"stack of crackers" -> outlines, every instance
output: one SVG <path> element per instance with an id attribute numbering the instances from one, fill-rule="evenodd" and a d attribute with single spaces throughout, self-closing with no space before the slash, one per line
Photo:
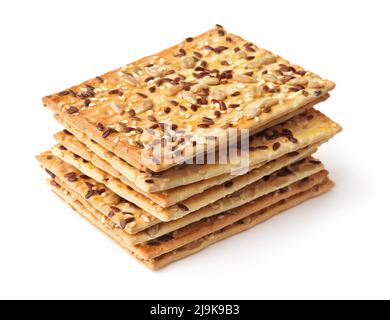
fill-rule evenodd
<path id="1" fill-rule="evenodd" d="M 153 269 L 158 269 L 172 262 L 193 254 L 216 242 L 254 226 L 289 208 L 329 191 L 333 185 L 323 164 L 312 156 L 320 146 L 342 130 L 340 126 L 314 108 L 316 104 L 327 99 L 334 83 L 225 31 L 222 26 L 218 26 L 199 36 L 187 39 L 178 45 L 43 99 L 45 105 L 54 112 L 55 118 L 65 129 L 53 135 L 57 144 L 37 157 L 43 167 L 50 176 L 48 182 L 53 192 L 83 217 L 117 242 L 139 261 Z"/>

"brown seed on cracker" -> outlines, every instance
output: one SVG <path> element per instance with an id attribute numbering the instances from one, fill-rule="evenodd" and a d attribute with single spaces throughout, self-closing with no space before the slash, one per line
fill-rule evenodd
<path id="1" fill-rule="evenodd" d="M 74 106 L 70 106 L 67 110 L 67 113 L 73 115 L 71 114 L 75 114 L 79 112 L 79 109 L 78 108 Z"/>
<path id="2" fill-rule="evenodd" d="M 229 181 L 224 184 L 225 188 L 231 188 L 233 185 L 233 181 Z"/>
<path id="3" fill-rule="evenodd" d="M 91 197 L 95 195 L 95 191 L 94 190 L 90 190 L 86 193 L 85 198 L 86 200 L 87 198 L 87 200 L 91 198 Z"/>
<path id="4" fill-rule="evenodd" d="M 45 168 L 46 173 L 53 179 L 57 178 L 56 177 L 56 175 L 52 172 L 49 170 Z"/>
<path id="5" fill-rule="evenodd" d="M 78 180 L 77 175 L 75 172 L 70 172 L 66 174 L 65 173 L 65 178 L 70 182 L 76 182 Z"/>
<path id="6" fill-rule="evenodd" d="M 99 131 L 103 132 L 105 128 L 105 127 L 102 123 L 98 122 L 96 125 L 96 127 Z"/>
<path id="7" fill-rule="evenodd" d="M 128 224 L 136 220 L 135 219 L 132 215 L 132 217 L 128 217 L 124 219 L 121 219 L 120 221 L 120 225 L 121 229 L 125 229 Z"/>
<path id="8" fill-rule="evenodd" d="M 115 132 L 115 130 L 111 128 L 107 129 L 103 134 L 102 137 L 105 139 L 111 135 L 111 134 Z"/>
<path id="9" fill-rule="evenodd" d="M 276 151 L 280 148 L 281 144 L 278 142 L 277 142 L 273 144 L 273 150 Z"/>
<path id="10" fill-rule="evenodd" d="M 188 207 L 183 204 L 180 203 L 176 205 L 183 211 L 189 211 Z"/>

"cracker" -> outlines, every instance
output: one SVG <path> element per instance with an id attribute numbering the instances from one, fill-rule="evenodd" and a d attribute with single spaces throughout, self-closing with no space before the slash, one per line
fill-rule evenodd
<path id="1" fill-rule="evenodd" d="M 161 221 L 149 219 L 145 213 L 131 224 L 125 227 L 126 232 L 134 234 L 128 240 L 133 244 L 142 243 L 162 236 L 166 234 L 182 228 L 190 224 L 211 216 L 215 215 L 227 210 L 234 208 L 234 204 L 227 198 L 217 203 L 209 206 L 204 209 L 192 213 L 180 219 L 165 223 L 158 223 Z M 71 172 L 75 174 L 78 178 L 83 174 L 54 156 L 49 161 L 45 159 L 45 155 L 41 155 L 39 160 L 50 170 L 55 174 L 62 184 L 65 184 L 67 188 L 83 197 L 90 191 L 90 187 L 85 185 L 85 183 L 80 183 L 66 178 L 67 173 Z M 92 206 L 106 216 L 110 217 L 118 225 L 122 225 L 121 221 L 126 221 L 127 215 L 121 215 L 122 211 L 128 212 L 127 208 L 123 209 L 117 214 L 118 209 L 112 210 L 119 207 L 114 203 L 110 202 L 111 193 L 107 192 L 103 195 L 98 194 L 88 200 Z M 284 177 L 279 177 L 277 174 L 268 178 L 266 182 L 272 182 L 272 186 L 267 189 L 266 183 L 263 183 L 263 195 L 272 192 L 287 185 Z M 95 191 L 104 188 L 104 185 L 99 183 L 94 180 L 90 179 L 88 183 L 93 184 Z M 141 217 L 142 228 L 147 230 L 141 231 L 138 221 Z M 148 228 L 144 220 L 148 221 L 151 227 Z M 241 201 L 236 205 L 241 205 L 246 203 Z M 240 193 L 236 192 L 235 196 L 239 197 Z M 138 226 L 137 230 L 133 229 Z"/>
<path id="2" fill-rule="evenodd" d="M 205 33 L 159 53 L 145 58 L 56 94 L 43 98 L 44 104 L 75 127 L 133 166 L 141 170 L 149 169 L 155 172 L 160 172 L 172 167 L 183 161 L 194 157 L 194 141 L 209 147 L 206 136 L 226 137 L 228 127 L 249 130 L 253 133 L 259 131 L 270 123 L 293 113 L 308 104 L 326 98 L 335 85 L 331 82 L 288 62 L 284 59 L 256 46 L 233 34 L 228 34 L 219 26 Z M 153 152 L 149 147 L 152 141 L 146 141 L 140 129 L 150 128 L 160 133 L 161 124 L 168 124 L 173 130 L 172 135 L 179 136 L 182 129 L 187 133 L 181 136 L 185 141 L 178 146 L 175 142 L 167 142 L 163 151 L 175 149 L 174 155 L 179 150 L 181 156 L 156 161 L 155 157 L 149 156 L 153 161 L 145 161 L 141 154 Z M 154 142 L 161 140 L 153 138 Z"/>
<path id="3" fill-rule="evenodd" d="M 228 226 L 190 243 L 182 247 L 153 259 L 145 260 L 138 258 L 135 252 L 128 248 L 127 244 L 124 240 L 126 233 L 122 230 L 117 228 L 113 228 L 110 221 L 87 203 L 83 203 L 72 197 L 72 194 L 57 183 L 51 182 L 52 190 L 69 205 L 86 219 L 114 240 L 146 266 L 152 269 L 157 270 L 170 263 L 195 253 L 214 243 L 237 233 L 248 229 L 255 225 L 268 219 L 276 214 L 300 203 L 308 199 L 319 195 L 331 189 L 333 183 L 329 180 L 318 185 L 313 188 L 295 195 L 276 204 L 251 215 Z"/>
<path id="4" fill-rule="evenodd" d="M 109 163 L 111 167 L 121 174 L 128 181 L 132 181 L 135 186 L 146 192 L 157 192 L 201 181 L 196 187 L 200 190 L 206 190 L 210 185 L 206 183 L 211 178 L 232 172 L 235 166 L 231 164 L 188 165 L 178 166 L 169 170 L 156 175 L 142 172 L 131 166 L 115 155 L 63 120 L 56 115 L 56 119 L 81 142 L 83 143 L 97 155 Z M 318 111 L 314 110 L 310 110 L 278 126 L 276 126 L 266 132 L 289 130 L 297 141 L 296 143 L 292 143 L 287 137 L 280 136 L 275 139 L 272 134 L 273 139 L 268 139 L 269 135 L 259 134 L 253 137 L 250 143 L 249 160 L 249 164 L 251 168 L 257 167 L 269 161 L 280 157 L 285 154 L 296 151 L 310 145 L 319 143 L 328 140 L 336 134 L 341 131 L 341 127 Z M 62 136 L 56 135 L 56 138 L 60 143 L 66 141 L 70 144 L 74 143 L 71 136 Z M 272 146 L 277 142 L 281 144 L 280 148 L 274 152 Z M 181 188 L 181 193 L 187 192 Z M 192 188 L 186 189 L 191 193 Z"/>
<path id="5" fill-rule="evenodd" d="M 145 265 L 152 269 L 157 270 L 169 264 L 194 254 L 204 249 L 213 244 L 239 233 L 247 230 L 259 224 L 268 220 L 276 215 L 300 204 L 310 199 L 321 195 L 333 189 L 334 183 L 329 179 L 321 184 L 314 187 L 310 190 L 301 193 L 281 202 L 241 220 L 228 227 L 204 237 L 194 242 L 179 249 L 161 256 L 149 262 L 145 262 Z"/>
<path id="6" fill-rule="evenodd" d="M 132 242 L 135 243 L 142 243 L 162 236 L 204 219 L 215 216 L 224 212 L 243 206 L 250 206 L 250 202 L 255 202 L 260 198 L 273 192 L 279 189 L 287 188 L 298 181 L 315 175 L 324 172 L 323 168 L 318 167 L 319 170 L 308 175 L 304 178 L 300 175 L 298 179 L 288 179 L 278 176 L 280 172 L 276 173 L 271 176 L 269 180 L 260 182 L 258 188 L 264 191 L 256 194 L 259 196 L 253 196 L 253 188 L 255 188 L 255 184 L 245 188 L 231 195 L 203 208 L 176 220 L 160 223 L 134 235 Z"/>
<path id="7" fill-rule="evenodd" d="M 86 176 L 81 172 L 65 163 L 48 152 L 40 154 L 37 158 L 52 177 L 56 177 L 58 179 L 70 189 L 83 198 L 87 198 L 90 204 L 111 220 L 115 224 L 122 227 L 127 233 L 131 234 L 139 232 L 160 222 L 159 220 L 142 209 L 122 198 L 113 192 L 103 184 L 99 183 L 95 180 Z"/>
<path id="8" fill-rule="evenodd" d="M 202 208 L 207 208 L 207 205 L 212 204 L 217 207 L 219 203 L 217 200 L 228 195 L 233 196 L 233 191 L 242 188 L 236 193 L 250 189 L 246 192 L 251 197 L 256 197 L 261 196 L 257 194 L 261 189 L 257 188 L 258 183 L 254 181 L 272 173 L 279 168 L 283 167 L 288 162 L 292 160 L 288 156 L 275 160 L 271 165 L 258 168 L 244 176 L 240 176 L 236 178 L 237 182 L 232 185 L 223 185 L 214 187 L 207 192 L 207 198 L 204 194 L 200 194 L 168 208 L 163 208 L 134 190 L 124 184 L 119 180 L 102 173 L 103 177 L 93 177 L 101 179 L 97 181 L 104 184 L 115 193 L 146 211 L 152 215 L 163 221 L 169 221 L 178 219 Z M 44 166 L 51 166 L 47 168 L 57 174 L 59 170 L 55 167 L 61 166 L 60 174 L 65 174 L 70 171 L 73 172 L 77 169 L 71 165 L 66 166 L 65 162 L 58 161 L 60 158 L 47 160 L 47 152 L 39 159 L 44 162 Z M 294 166 L 293 171 L 297 175 L 292 175 L 294 179 L 301 174 L 310 175 L 323 169 L 322 163 L 316 163 L 309 161 L 298 166 Z M 95 167 L 88 163 L 84 163 L 89 165 L 88 171 L 83 168 L 85 174 L 90 175 L 95 171 Z M 263 192 L 271 186 L 263 183 Z M 254 182 L 248 185 L 248 181 Z M 247 199 L 243 196 L 243 200 Z"/>
<path id="9" fill-rule="evenodd" d="M 297 182 L 290 186 L 276 191 L 259 198 L 247 204 L 229 211 L 224 212 L 221 214 L 206 218 L 182 228 L 137 246 L 137 251 L 138 255 L 145 259 L 149 260 L 155 258 L 179 248 L 199 239 L 213 232 L 215 232 L 230 225 L 272 205 L 290 197 L 297 193 L 305 191 L 322 182 L 327 178 L 328 172 L 324 170 L 306 179 Z"/>
<path id="10" fill-rule="evenodd" d="M 245 193 L 249 200 L 256 201 L 255 193 L 250 188 L 246 188 L 246 191 L 237 192 L 230 197 L 225 198 L 204 208 L 189 214 L 182 218 L 169 222 L 157 224 L 157 221 L 148 219 L 152 227 L 140 232 L 129 232 L 134 234 L 127 239 L 133 244 L 142 243 L 162 236 L 198 221 L 248 203 L 245 200 Z M 53 157 L 48 161 L 41 156 L 42 163 L 56 174 L 58 179 L 64 183 L 68 189 L 74 191 L 82 197 L 90 190 L 84 183 L 80 183 L 66 179 L 66 176 L 68 172 L 76 173 L 78 178 L 82 173 L 76 169 L 68 165 L 57 158 Z M 111 209 L 116 206 L 109 201 L 110 194 L 104 195 L 97 195 L 88 200 L 95 208 L 105 215 L 111 218 L 119 225 L 118 220 L 121 221 L 127 216 L 112 216 L 117 213 Z M 285 170 L 276 173 L 266 178 L 259 187 L 262 192 L 262 196 L 289 185 L 289 180 L 286 181 Z M 310 161 L 314 161 L 314 165 L 318 166 L 318 170 L 323 168 L 319 161 L 308 159 L 306 165 L 312 166 Z M 105 186 L 93 180 L 88 180 L 94 183 L 94 189 L 100 189 Z M 295 166 L 303 166 L 302 161 L 292 166 L 292 172 Z M 142 218 L 143 230 L 147 226 Z M 253 183 L 252 189 L 257 186 Z M 300 170 L 295 169 L 295 173 Z M 295 180 L 300 178 L 298 176 Z"/>
<path id="11" fill-rule="evenodd" d="M 123 233 L 122 238 L 127 248 L 135 254 L 139 259 L 148 260 L 152 259 L 179 248 L 203 237 L 213 232 L 217 231 L 234 223 L 252 214 L 290 197 L 298 193 L 305 191 L 322 182 L 326 179 L 328 174 L 325 170 L 298 182 L 292 185 L 287 188 L 281 189 L 260 198 L 248 204 L 234 210 L 225 212 L 222 214 L 208 218 L 202 220 L 148 242 L 138 245 L 134 245 L 131 240 L 132 236 Z M 87 201 L 69 189 L 56 177 L 52 186 L 58 184 L 71 195 L 73 199 L 81 202 L 84 206 L 92 208 L 91 210 L 95 210 Z M 119 227 L 113 224 L 110 224 L 111 229 Z M 104 216 L 104 221 L 107 221 Z"/>
<path id="12" fill-rule="evenodd" d="M 123 184 L 122 189 L 125 190 L 129 186 L 135 191 L 148 198 L 161 207 L 167 208 L 176 204 L 181 203 L 190 208 L 196 203 L 204 200 L 203 191 L 209 192 L 208 202 L 210 203 L 244 187 L 244 186 L 262 178 L 262 171 L 256 170 L 262 167 L 267 170 L 267 175 L 270 170 L 275 171 L 285 166 L 300 160 L 310 155 L 316 151 L 317 145 L 311 146 L 267 163 L 254 168 L 245 175 L 237 176 L 227 174 L 210 179 L 211 181 L 205 183 L 201 182 L 156 193 L 148 193 L 138 188 L 130 181 L 119 174 L 112 175 L 106 170 L 111 166 L 101 163 L 103 160 L 92 154 L 88 157 L 80 157 L 80 153 L 74 152 L 75 145 L 69 146 L 73 149 L 69 149 L 63 145 L 59 144 L 51 148 L 52 153 L 64 161 L 77 168 L 85 174 L 102 183 L 112 178 L 116 178 Z M 224 186 L 224 183 L 232 184 L 227 190 Z"/>

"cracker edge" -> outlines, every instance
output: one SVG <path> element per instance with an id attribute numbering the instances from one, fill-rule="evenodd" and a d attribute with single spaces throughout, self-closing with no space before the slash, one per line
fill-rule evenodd
<path id="1" fill-rule="evenodd" d="M 175 254 L 171 252 L 163 255 L 157 259 L 153 259 L 149 261 L 144 261 L 136 258 L 134 254 L 124 247 L 119 238 L 114 236 L 101 222 L 80 203 L 77 208 L 66 201 L 61 194 L 56 192 L 56 189 L 52 188 L 52 191 L 64 201 L 69 206 L 81 215 L 84 219 L 88 221 L 103 232 L 107 236 L 114 240 L 124 249 L 140 262 L 152 270 L 158 270 L 171 263 L 177 261 L 194 254 L 204 249 L 213 244 L 251 228 L 258 224 L 263 222 L 284 211 L 296 206 L 310 199 L 321 195 L 329 191 L 333 188 L 334 184 L 328 177 L 325 182 L 305 192 L 299 196 L 294 196 L 286 200 L 283 204 L 271 206 L 265 213 L 259 212 L 252 214 L 255 218 L 248 224 L 241 224 L 237 222 L 223 230 L 214 237 L 210 237 L 210 235 L 203 237 L 205 240 L 197 247 L 187 249 L 186 247 L 199 241 L 199 240 L 193 242 L 177 250 Z"/>

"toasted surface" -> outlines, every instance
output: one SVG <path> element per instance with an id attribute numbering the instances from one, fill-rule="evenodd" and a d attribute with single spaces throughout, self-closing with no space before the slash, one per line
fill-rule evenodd
<path id="1" fill-rule="evenodd" d="M 310 103 L 327 96 L 329 91 L 334 88 L 334 83 L 290 63 L 286 60 L 254 45 L 235 35 L 226 33 L 221 27 L 216 27 L 208 32 L 154 55 L 145 58 L 61 92 L 44 98 L 44 104 L 72 125 L 133 166 L 141 170 L 147 169 L 157 172 L 166 170 L 194 156 L 194 143 L 209 145 L 207 137 L 213 135 L 219 137 L 226 136 L 226 128 L 249 129 L 252 133 L 258 131 L 269 123 L 281 118 Z M 172 141 L 163 136 L 163 126 L 168 126 Z M 173 157 L 161 159 L 154 153 L 168 152 Z M 154 131 L 155 135 L 145 134 L 147 128 Z M 157 144 L 163 145 L 162 150 L 156 150 Z"/>
<path id="2" fill-rule="evenodd" d="M 153 240 L 140 244 L 134 244 L 132 238 L 136 235 L 131 235 L 121 232 L 123 241 L 127 248 L 133 252 L 137 257 L 143 260 L 149 260 L 157 257 L 186 245 L 207 235 L 230 225 L 252 214 L 268 207 L 301 192 L 303 192 L 323 182 L 327 177 L 328 173 L 325 170 L 282 189 L 280 189 L 265 196 L 259 198 L 246 205 L 240 207 L 199 221 L 186 226 Z M 95 211 L 95 208 L 85 199 L 67 187 L 57 177 L 49 184 L 55 187 L 59 186 L 75 200 L 81 203 L 91 211 Z M 121 229 L 120 226 L 116 225 L 104 217 L 104 221 L 113 229 Z M 95 215 L 101 215 L 100 212 Z"/>
<path id="3" fill-rule="evenodd" d="M 95 167 L 89 163 L 88 171 L 79 171 L 87 166 L 81 166 L 77 168 L 67 163 L 55 156 L 50 152 L 46 152 L 37 157 L 45 168 L 57 175 L 65 176 L 70 172 L 75 172 L 92 176 L 116 194 L 139 207 L 160 220 L 165 222 L 182 218 L 184 216 L 203 208 L 207 209 L 209 205 L 217 204 L 219 199 L 228 195 L 233 196 L 239 192 L 244 192 L 245 196 L 238 195 L 239 199 L 231 204 L 236 206 L 242 201 L 249 201 L 247 197 L 251 198 L 260 196 L 263 191 L 270 187 L 266 182 L 261 188 L 255 181 L 260 179 L 265 176 L 270 174 L 286 165 L 286 163 L 292 163 L 292 159 L 301 157 L 299 154 L 293 157 L 286 156 L 276 160 L 269 165 L 263 166 L 254 170 L 248 174 L 237 178 L 237 191 L 233 184 L 216 186 L 211 189 L 214 192 L 207 192 L 207 198 L 201 193 L 182 202 L 166 208 L 161 207 L 146 197 L 124 184 L 118 179 L 108 175 L 101 170 L 98 172 L 101 176 L 93 174 L 97 171 Z M 323 165 L 318 161 L 309 158 L 308 161 L 300 161 L 298 165 L 293 167 L 291 175 L 295 180 L 300 175 L 310 175 L 323 169 Z"/>
<path id="4" fill-rule="evenodd" d="M 134 204 L 124 199 L 113 192 L 103 184 L 85 175 L 77 169 L 67 164 L 58 158 L 54 156 L 49 152 L 40 154 L 37 158 L 43 167 L 48 172 L 50 176 L 59 179 L 63 184 L 83 198 L 88 200 L 93 206 L 117 225 L 122 226 L 125 231 L 131 234 L 141 231 L 154 225 L 160 222 L 159 220 Z"/>
<path id="5" fill-rule="evenodd" d="M 218 230 L 189 243 L 175 250 L 166 253 L 156 258 L 146 260 L 139 257 L 137 250 L 133 250 L 133 247 L 129 247 L 126 241 L 126 235 L 123 230 L 112 226 L 111 222 L 104 216 L 87 203 L 75 196 L 70 192 L 55 181 L 51 181 L 51 187 L 54 192 L 85 219 L 94 225 L 108 236 L 114 240 L 142 263 L 148 267 L 155 270 L 159 269 L 173 262 L 195 253 L 203 249 L 216 242 L 235 234 L 248 229 L 259 223 L 264 221 L 279 213 L 300 203 L 328 191 L 333 187 L 333 183 L 327 178 L 325 181 L 305 191 L 295 194 L 259 211 Z"/>
<path id="6" fill-rule="evenodd" d="M 285 188 L 279 189 L 256 199 L 246 204 L 234 209 L 196 221 L 190 223 L 185 219 L 181 224 L 180 228 L 172 230 L 170 223 L 165 223 L 159 224 L 160 228 L 157 233 L 150 235 L 145 232 L 138 233 L 131 236 L 131 243 L 136 244 L 141 244 L 141 250 L 144 255 L 151 257 L 160 255 L 164 252 L 168 252 L 180 247 L 189 242 L 225 227 L 250 215 L 298 193 L 305 191 L 322 182 L 327 178 L 328 172 L 324 170 L 309 177 L 294 183 Z"/>
<path id="7" fill-rule="evenodd" d="M 168 190 L 162 192 L 150 193 L 145 192 L 137 187 L 134 183 L 116 172 L 110 173 L 112 167 L 104 164 L 104 160 L 95 157 L 85 158 L 60 144 L 51 147 L 51 152 L 56 156 L 65 162 L 75 167 L 85 174 L 98 181 L 104 183 L 104 181 L 115 178 L 121 182 L 123 191 L 129 187 L 143 196 L 150 199 L 159 206 L 164 208 L 168 208 L 176 204 L 181 203 L 190 208 L 200 202 L 205 203 L 210 203 L 238 190 L 272 172 L 307 157 L 312 154 L 317 150 L 317 145 L 310 146 L 253 168 L 251 171 L 244 175 L 235 175 L 227 174 L 219 176 L 200 182 Z M 225 184 L 229 184 L 229 188 L 225 188 Z M 207 196 L 203 195 L 207 191 Z M 207 197 L 207 202 L 203 201 Z"/>
<path id="8" fill-rule="evenodd" d="M 230 163 L 224 164 L 185 165 L 175 167 L 157 175 L 142 172 L 131 166 L 121 159 L 58 117 L 56 117 L 65 127 L 68 131 L 57 133 L 54 138 L 59 142 L 74 151 L 79 150 L 79 155 L 85 159 L 99 160 L 90 153 L 86 151 L 82 144 L 89 148 L 95 154 L 111 165 L 106 167 L 108 172 L 114 176 L 121 174 L 127 181 L 131 181 L 136 187 L 145 192 L 155 192 L 179 188 L 181 195 L 194 189 L 205 190 L 210 179 L 224 174 L 229 174 L 236 166 Z M 249 152 L 249 165 L 251 169 L 282 156 L 287 153 L 294 152 L 307 146 L 320 143 L 331 138 L 341 130 L 340 126 L 316 110 L 312 109 L 285 122 L 252 137 Z M 276 150 L 272 149 L 275 143 L 279 143 L 280 147 Z M 291 133 L 290 137 L 283 132 Z M 296 139 L 292 141 L 291 136 Z M 70 130 L 74 135 L 69 134 Z"/>
<path id="9" fill-rule="evenodd" d="M 268 220 L 274 216 L 300 204 L 310 199 L 321 195 L 329 191 L 333 188 L 334 184 L 329 178 L 322 183 L 316 186 L 311 189 L 298 194 L 260 211 L 229 226 L 195 241 L 174 251 L 163 255 L 149 262 L 144 262 L 148 267 L 157 270 L 173 262 L 194 254 L 206 248 L 215 243 L 234 235 L 249 229 L 259 224 Z"/>

